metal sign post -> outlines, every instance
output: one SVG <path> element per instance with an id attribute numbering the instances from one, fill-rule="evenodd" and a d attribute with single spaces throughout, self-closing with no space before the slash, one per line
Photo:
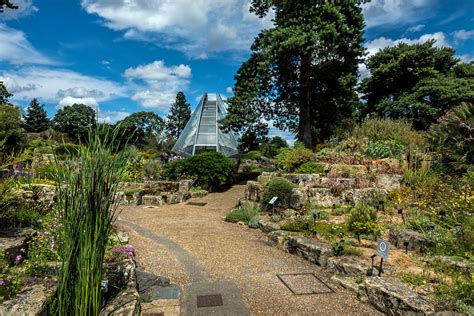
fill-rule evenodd
<path id="1" fill-rule="evenodd" d="M 275 207 L 275 203 L 278 199 L 278 197 L 277 196 L 273 196 L 271 200 L 270 200 L 268 204 L 271 205 L 272 205 L 272 215 L 274 215 Z"/>

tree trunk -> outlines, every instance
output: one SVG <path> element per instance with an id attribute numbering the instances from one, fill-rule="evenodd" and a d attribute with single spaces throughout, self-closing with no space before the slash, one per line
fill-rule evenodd
<path id="1" fill-rule="evenodd" d="M 299 112 L 299 117 L 298 138 L 306 147 L 311 148 L 313 147 L 313 140 L 311 126 L 312 121 L 311 112 L 311 102 L 310 79 L 310 72 L 311 60 L 309 55 L 305 54 L 301 58 L 300 73 L 300 89 Z"/>

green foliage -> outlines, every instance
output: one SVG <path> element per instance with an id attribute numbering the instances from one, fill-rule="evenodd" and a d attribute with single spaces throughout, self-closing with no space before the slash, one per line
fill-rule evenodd
<path id="1" fill-rule="evenodd" d="M 301 232 L 313 234 L 317 234 L 327 240 L 333 240 L 336 238 L 340 238 L 347 234 L 347 227 L 339 225 L 325 222 L 315 222 L 311 219 L 307 219 L 305 220 L 300 220 L 290 221 L 283 224 L 280 228 L 282 230 L 294 232 Z"/>
<path id="2" fill-rule="evenodd" d="M 122 138 L 121 142 L 133 144 L 139 148 L 142 148 L 150 142 L 157 143 L 156 139 L 162 132 L 164 128 L 164 123 L 161 117 L 153 112 L 146 112 L 142 111 L 131 114 L 121 121 L 117 122 L 116 126 L 120 129 L 120 138 Z"/>
<path id="3" fill-rule="evenodd" d="M 429 275 L 425 273 L 420 274 L 408 273 L 403 273 L 399 276 L 403 281 L 410 284 L 414 286 L 422 286 L 428 284 L 429 280 Z"/>
<path id="4" fill-rule="evenodd" d="M 218 187 L 227 183 L 230 181 L 234 167 L 232 160 L 231 160 L 221 153 L 210 151 L 206 151 L 185 159 L 175 161 L 164 166 L 164 173 L 165 177 L 171 180 L 176 180 L 186 178 L 196 178 L 196 184 L 207 188 Z"/>
<path id="5" fill-rule="evenodd" d="M 51 125 L 50 119 L 47 116 L 47 114 L 44 108 L 44 105 L 40 105 L 37 100 L 38 99 L 33 99 L 30 103 L 26 111 L 26 115 L 24 117 L 24 126 L 27 132 L 39 133 L 47 130 Z"/>
<path id="6" fill-rule="evenodd" d="M 54 153 L 58 159 L 64 159 L 67 157 L 72 157 L 77 156 L 80 150 L 81 146 L 76 144 L 70 143 L 64 143 L 54 147 Z"/>
<path id="7" fill-rule="evenodd" d="M 259 221 L 260 219 L 258 215 L 254 216 L 248 221 L 248 226 L 251 228 L 258 228 L 259 226 Z"/>
<path id="8" fill-rule="evenodd" d="M 22 127 L 21 117 L 19 108 L 12 105 L 0 103 L 0 163 L 9 155 L 14 151 L 18 151 L 21 146 L 24 134 Z"/>
<path id="9" fill-rule="evenodd" d="M 406 151 L 406 147 L 404 145 L 397 141 L 392 140 L 388 141 L 378 141 L 370 140 L 368 144 L 368 149 L 367 147 L 366 155 L 370 158 L 374 159 L 387 158 L 401 158 L 402 154 Z"/>
<path id="10" fill-rule="evenodd" d="M 274 222 L 280 222 L 282 218 L 281 217 L 279 214 L 273 214 L 271 217 L 271 221 Z"/>
<path id="11" fill-rule="evenodd" d="M 410 187 L 414 187 L 418 189 L 435 186 L 440 181 L 438 175 L 431 170 L 427 168 L 421 168 L 416 170 L 408 169 L 405 170 L 403 176 L 403 182 L 406 186 Z"/>
<path id="12" fill-rule="evenodd" d="M 367 101 L 360 112 L 362 117 L 369 115 L 381 117 L 404 118 L 411 120 L 415 129 L 420 130 L 428 129 L 431 124 L 446 111 L 462 102 L 474 102 L 474 77 L 468 75 L 468 68 L 474 65 L 466 65 L 457 71 L 455 66 L 458 61 L 454 56 L 455 50 L 445 47 L 439 48 L 434 45 L 436 41 L 432 40 L 421 44 L 410 45 L 402 42 L 396 46 L 383 49 L 369 58 L 366 64 L 372 75 L 361 82 L 360 90 Z"/>
<path id="13" fill-rule="evenodd" d="M 167 116 L 166 124 L 166 129 L 168 137 L 172 139 L 177 140 L 181 134 L 191 116 L 191 110 L 190 105 L 187 101 L 185 96 L 183 92 L 178 92 L 176 96 L 176 101 L 172 104 L 169 112 Z"/>
<path id="14" fill-rule="evenodd" d="M 151 180 L 156 180 L 160 179 L 161 176 L 163 171 L 163 167 L 161 161 L 157 159 L 148 159 L 143 162 L 143 174 L 146 179 Z"/>
<path id="15" fill-rule="evenodd" d="M 81 147 L 78 156 L 69 158 L 64 163 L 65 168 L 59 168 L 55 174 L 58 207 L 60 211 L 61 225 L 60 254 L 62 261 L 58 282 L 58 294 L 57 313 L 61 315 L 97 315 L 103 306 L 103 298 L 101 292 L 101 282 L 103 278 L 103 261 L 108 237 L 117 206 L 116 196 L 118 184 L 122 176 L 127 160 L 125 153 L 115 154 L 114 141 L 115 134 L 105 134 L 95 129 L 90 132 L 86 146 Z"/>
<path id="16" fill-rule="evenodd" d="M 280 152 L 275 158 L 279 167 L 287 171 L 291 172 L 303 164 L 307 162 L 311 161 L 315 159 L 314 154 L 310 149 L 306 148 L 300 143 L 296 143 L 293 148 L 283 148 Z"/>
<path id="17" fill-rule="evenodd" d="M 271 140 L 260 143 L 259 148 L 262 153 L 265 157 L 272 158 L 274 158 L 279 152 L 281 148 L 286 148 L 288 147 L 288 143 L 282 138 L 278 136 L 274 136 Z"/>
<path id="18" fill-rule="evenodd" d="M 128 158 L 122 177 L 121 181 L 128 182 L 139 182 L 143 180 L 144 172 L 143 166 L 143 162 L 136 147 L 134 146 L 130 146 L 126 148 L 125 152 Z"/>
<path id="19" fill-rule="evenodd" d="M 294 170 L 294 173 L 299 174 L 316 174 L 325 175 L 325 167 L 317 162 L 310 161 L 304 163 L 298 167 Z"/>
<path id="20" fill-rule="evenodd" d="M 62 133 L 66 133 L 71 140 L 83 142 L 87 140 L 87 136 L 90 128 L 96 123 L 96 114 L 94 110 L 90 107 L 86 105 L 82 104 L 73 104 L 73 105 L 64 107 L 64 108 L 58 110 L 53 120 L 54 124 L 54 129 Z"/>
<path id="21" fill-rule="evenodd" d="M 242 159 L 253 160 L 258 160 L 264 155 L 259 151 L 250 151 L 242 155 Z"/>
<path id="22" fill-rule="evenodd" d="M 474 103 L 462 105 L 453 109 L 438 120 L 438 124 L 434 125 L 430 131 L 430 138 L 439 159 L 439 162 L 444 172 L 448 174 L 456 173 L 457 174 L 465 173 L 472 165 L 474 161 Z"/>
<path id="23" fill-rule="evenodd" d="M 272 206 L 268 204 L 271 199 L 275 196 L 278 197 L 277 201 L 275 202 L 275 206 L 286 208 L 289 206 L 289 199 L 293 189 L 295 185 L 286 179 L 279 177 L 274 177 L 266 184 L 262 198 L 261 203 L 262 209 L 267 210 L 271 210 Z"/>
<path id="24" fill-rule="evenodd" d="M 335 178 L 353 178 L 363 176 L 365 173 L 365 171 L 361 169 L 351 165 L 343 164 L 335 164 L 333 165 L 332 165 L 330 170 L 328 174 L 328 177 Z"/>
<path id="25" fill-rule="evenodd" d="M 372 235 L 373 239 L 377 239 L 381 232 L 381 226 L 377 224 L 377 210 L 371 206 L 363 205 L 358 205 L 350 211 L 349 216 L 347 220 L 347 224 L 349 231 L 353 232 L 359 239 L 361 235 Z"/>
<path id="26" fill-rule="evenodd" d="M 244 132 L 257 130 L 264 120 L 273 119 L 275 126 L 290 129 L 306 147 L 311 147 L 332 135 L 352 116 L 352 112 L 359 101 L 354 91 L 357 80 L 357 66 L 363 56 L 363 37 L 364 21 L 360 5 L 355 1 L 344 3 L 329 1 L 312 1 L 296 2 L 252 0 L 251 11 L 262 17 L 271 12 L 275 14 L 274 27 L 263 31 L 255 38 L 250 58 L 242 64 L 237 73 L 233 97 L 229 99 L 229 113 L 223 124 Z"/>
<path id="27" fill-rule="evenodd" d="M 249 208 L 240 208 L 232 211 L 225 217 L 225 221 L 235 223 L 241 221 L 247 224 L 251 221 L 250 220 L 258 216 L 258 211 L 257 209 Z"/>
<path id="28" fill-rule="evenodd" d="M 360 124 L 356 125 L 349 135 L 357 139 L 362 139 L 366 138 L 372 141 L 392 141 L 406 146 L 413 145 L 420 148 L 425 146 L 426 141 L 425 136 L 422 132 L 414 131 L 410 122 L 403 119 L 379 118 L 368 118 Z"/>

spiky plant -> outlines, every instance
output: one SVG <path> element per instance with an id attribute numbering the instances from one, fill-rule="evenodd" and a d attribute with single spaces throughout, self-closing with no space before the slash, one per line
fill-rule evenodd
<path id="1" fill-rule="evenodd" d="M 100 130 L 102 128 L 93 128 L 89 134 L 87 145 L 80 147 L 78 155 L 69 157 L 64 161 L 57 161 L 56 177 L 58 205 L 61 212 L 62 229 L 61 233 L 60 250 L 62 261 L 59 277 L 58 299 L 56 312 L 60 315 L 98 315 L 103 303 L 101 291 L 101 284 L 103 272 L 103 261 L 107 240 L 117 207 L 116 191 L 119 180 L 122 175 L 128 157 L 122 154 L 115 154 L 114 141 L 117 135 L 116 131 L 109 132 Z"/>

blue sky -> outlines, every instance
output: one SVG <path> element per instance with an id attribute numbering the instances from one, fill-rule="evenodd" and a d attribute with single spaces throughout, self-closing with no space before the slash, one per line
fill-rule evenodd
<path id="1" fill-rule="evenodd" d="M 255 35 L 262 29 L 272 26 L 271 16 L 262 20 L 248 12 L 249 0 L 10 0 L 20 6 L 20 10 L 8 10 L 0 14 L 0 78 L 14 95 L 12 102 L 25 107 L 33 97 L 37 97 L 52 117 L 59 107 L 80 102 L 98 108 L 101 120 L 113 123 L 131 113 L 143 110 L 165 115 L 177 92 L 183 91 L 194 109 L 202 92 L 218 92 L 225 96 L 231 96 L 234 75 L 239 66 L 249 55 L 249 48 Z M 366 46 L 369 54 L 401 41 L 416 43 L 435 38 L 439 46 L 455 47 L 458 56 L 465 62 L 474 60 L 474 0 L 374 0 L 363 6 L 366 20 Z M 361 76 L 368 76 L 365 66 L 360 65 Z"/>

